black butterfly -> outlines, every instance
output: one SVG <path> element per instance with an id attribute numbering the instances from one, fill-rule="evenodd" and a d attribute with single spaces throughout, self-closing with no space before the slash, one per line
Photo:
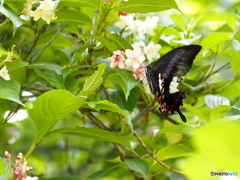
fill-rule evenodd
<path id="1" fill-rule="evenodd" d="M 146 74 L 152 94 L 157 95 L 159 103 L 159 110 L 173 113 L 178 112 L 183 122 L 186 122 L 186 117 L 182 113 L 179 108 L 179 107 L 183 105 L 182 100 L 186 97 L 184 92 L 178 90 L 177 88 L 178 84 L 182 82 L 181 76 L 186 75 L 190 68 L 192 64 L 195 57 L 201 49 L 202 47 L 198 45 L 190 45 L 186 46 L 180 47 L 169 52 L 160 58 L 153 67 L 147 66 L 147 70 Z"/>

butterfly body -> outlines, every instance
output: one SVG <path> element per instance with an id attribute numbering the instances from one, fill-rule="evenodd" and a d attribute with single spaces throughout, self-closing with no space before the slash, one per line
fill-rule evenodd
<path id="1" fill-rule="evenodd" d="M 178 112 L 182 120 L 186 123 L 186 118 L 180 111 L 179 107 L 183 105 L 182 100 L 186 97 L 184 92 L 178 90 L 177 88 L 178 84 L 182 82 L 181 76 L 186 75 L 190 68 L 192 64 L 195 57 L 201 49 L 201 46 L 197 45 L 188 45 L 190 46 L 185 46 L 177 48 L 169 52 L 163 56 L 151 67 L 147 65 L 147 78 L 152 94 L 157 95 L 159 104 L 159 110 L 169 112 L 171 113 Z"/>

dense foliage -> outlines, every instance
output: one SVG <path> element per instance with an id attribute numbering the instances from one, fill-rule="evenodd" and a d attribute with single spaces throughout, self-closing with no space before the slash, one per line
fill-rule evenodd
<path id="1" fill-rule="evenodd" d="M 60 0 L 50 1 L 0 0 L 0 99 L 0 179 L 17 179 L 13 175 L 20 163 L 19 156 L 17 162 L 13 162 L 20 151 L 33 169 L 22 176 L 35 177 L 39 179 L 69 180 L 78 179 L 173 179 L 218 179 L 218 176 L 211 177 L 210 172 L 234 172 L 239 173 L 240 147 L 238 143 L 240 112 L 239 102 L 240 82 L 239 64 L 240 56 L 240 3 L 236 1 L 217 1 L 163 0 Z M 157 99 L 149 92 L 146 78 L 137 75 L 145 71 L 141 63 L 146 59 L 144 66 L 172 49 L 188 44 L 197 44 L 202 46 L 202 50 L 197 56 L 190 70 L 178 88 L 184 91 L 187 96 L 181 109 L 188 120 L 184 124 L 177 114 L 159 113 Z M 110 57 L 121 51 L 123 56 L 128 55 L 128 63 L 132 64 L 130 56 L 134 51 L 134 44 L 144 42 L 144 46 L 156 51 L 154 56 L 146 53 L 139 64 L 135 64 L 136 68 L 141 67 L 143 71 L 136 71 L 123 64 L 115 64 Z"/>

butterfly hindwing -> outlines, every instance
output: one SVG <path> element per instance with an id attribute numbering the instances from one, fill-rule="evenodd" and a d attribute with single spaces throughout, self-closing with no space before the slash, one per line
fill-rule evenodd
<path id="1" fill-rule="evenodd" d="M 159 110 L 173 113 L 178 112 L 182 120 L 186 123 L 186 118 L 180 111 L 179 107 L 183 105 L 182 101 L 185 97 L 185 93 L 177 89 L 178 84 L 181 83 L 181 76 L 184 76 L 190 69 L 192 64 L 195 57 L 201 49 L 201 46 L 197 45 L 188 45 L 190 46 L 185 46 L 177 48 L 169 52 L 160 58 L 153 67 L 147 66 L 147 79 L 149 83 L 152 94 L 157 95 L 159 103 Z"/>

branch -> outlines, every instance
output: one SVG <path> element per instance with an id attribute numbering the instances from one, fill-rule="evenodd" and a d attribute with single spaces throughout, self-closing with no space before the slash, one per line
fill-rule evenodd
<path id="1" fill-rule="evenodd" d="M 17 113 L 18 109 L 19 111 L 20 105 L 18 104 L 15 108 L 15 109 L 10 111 L 4 119 L 5 120 L 0 123 L 0 128 L 3 124 L 7 123 L 10 118 L 16 113 Z"/>
<path id="2" fill-rule="evenodd" d="M 161 165 L 167 169 L 171 171 L 175 172 L 179 174 L 184 174 L 186 173 L 177 170 L 169 166 L 164 163 L 159 159 L 155 156 L 155 155 L 150 149 L 143 141 L 138 135 L 132 128 L 124 118 L 123 116 L 119 115 L 119 116 L 124 123 L 136 138 L 144 149 L 148 152 L 149 155 Z M 139 113 L 136 117 L 134 117 L 133 121 L 135 121 L 139 119 L 144 115 L 149 112 L 155 109 L 155 107 L 153 106 L 151 107 L 147 106 L 144 110 Z M 105 95 L 112 101 L 110 97 L 107 92 L 108 91 L 104 91 Z M 170 121 L 176 124 L 178 124 L 178 123 L 174 121 Z M 103 90 L 106 88 L 102 87 Z"/>
<path id="3" fill-rule="evenodd" d="M 89 109 L 83 108 L 80 109 L 80 110 L 82 114 L 86 115 L 89 119 L 93 121 L 95 125 L 101 129 L 107 130 L 113 132 L 112 130 L 107 127 L 97 118 L 91 113 Z M 121 160 L 124 161 L 124 159 L 131 157 L 125 153 L 124 148 L 120 145 L 116 143 L 113 143 L 115 147 L 118 151 L 120 154 Z M 133 176 L 135 180 L 143 180 L 139 177 L 138 177 L 137 173 L 134 171 L 130 169 L 129 170 Z"/>
<path id="4" fill-rule="evenodd" d="M 22 89 L 29 90 L 35 90 L 43 93 L 54 89 L 55 88 L 41 86 L 39 85 L 35 85 L 37 84 L 32 85 L 25 83 L 27 84 L 23 84 L 22 87 Z"/>
<path id="5" fill-rule="evenodd" d="M 136 138 L 140 144 L 147 152 L 151 157 L 161 165 L 167 169 L 173 172 L 180 174 L 185 174 L 184 172 L 177 170 L 169 166 L 164 163 L 159 159 L 157 157 L 150 149 L 143 141 L 138 135 L 132 128 L 126 120 L 120 115 L 119 115 L 121 119 L 128 128 Z"/>
<path id="6" fill-rule="evenodd" d="M 39 38 L 42 33 L 46 30 L 46 26 L 42 26 L 39 32 L 38 32 L 31 45 L 27 51 L 23 59 L 25 61 L 35 46 L 37 41 L 38 41 Z"/>
<path id="7" fill-rule="evenodd" d="M 230 68 L 230 63 L 229 62 L 227 63 L 216 70 L 212 72 L 210 72 L 207 76 L 203 77 L 201 81 L 205 81 L 211 76 L 221 71 L 222 70 L 224 70 Z"/>
<path id="8" fill-rule="evenodd" d="M 35 56 L 32 57 L 34 58 L 30 59 L 29 63 L 31 64 L 36 58 L 40 56 L 40 55 L 53 41 L 57 36 L 59 34 L 60 34 L 67 25 L 63 25 L 63 27 L 57 31 L 57 32 L 46 44 Z"/>
<path id="9" fill-rule="evenodd" d="M 216 54 L 211 68 L 210 71 L 205 77 L 203 75 L 202 81 L 204 81 L 210 77 L 211 76 L 220 71 L 222 67 L 226 66 L 224 65 L 218 69 L 214 71 L 213 70 L 215 66 L 216 62 L 218 59 L 223 53 L 225 51 L 232 41 L 230 39 L 230 42 L 229 40 L 223 48 L 221 52 L 217 53 Z M 227 64 L 229 64 L 228 62 Z M 218 49 L 217 50 L 218 52 Z"/>
<path id="10" fill-rule="evenodd" d="M 86 115 L 98 128 L 105 130 L 112 131 L 112 130 L 105 126 L 102 122 L 103 121 L 101 121 L 92 114 L 89 109 L 83 108 L 80 109 L 80 110 L 82 114 Z M 119 144 L 115 143 L 113 143 L 114 145 L 121 155 L 121 157 L 123 160 L 126 156 L 126 154 L 123 149 Z"/>

